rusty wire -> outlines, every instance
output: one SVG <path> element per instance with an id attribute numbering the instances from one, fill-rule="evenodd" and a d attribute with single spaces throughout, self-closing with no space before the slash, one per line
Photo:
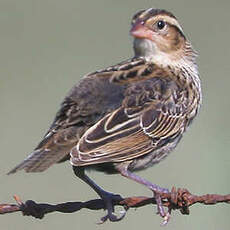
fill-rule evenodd
<path id="1" fill-rule="evenodd" d="M 41 219 L 47 214 L 53 212 L 71 213 L 76 212 L 84 208 L 92 210 L 99 210 L 105 208 L 103 200 L 99 199 L 90 200 L 85 202 L 70 202 L 62 203 L 54 205 L 45 203 L 36 203 L 35 201 L 27 200 L 24 204 L 19 197 L 15 195 L 14 198 L 17 204 L 0 204 L 0 214 L 4 214 L 16 212 L 22 212 L 23 215 L 30 216 Z M 226 195 L 212 194 L 201 195 L 201 196 L 191 194 L 187 189 L 177 189 L 173 187 L 170 193 L 161 193 L 162 202 L 163 206 L 168 208 L 170 212 L 173 210 L 180 210 L 181 213 L 187 215 L 189 214 L 189 207 L 197 203 L 208 205 L 213 205 L 219 203 L 230 203 L 230 194 Z M 155 198 L 151 197 L 147 197 L 141 196 L 137 197 L 132 197 L 122 198 L 114 202 L 114 206 L 123 206 L 127 210 L 130 208 L 136 208 L 145 206 L 151 204 L 156 204 Z"/>

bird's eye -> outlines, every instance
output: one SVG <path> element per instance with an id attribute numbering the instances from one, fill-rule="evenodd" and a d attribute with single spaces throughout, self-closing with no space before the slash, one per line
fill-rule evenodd
<path id="1" fill-rule="evenodd" d="M 163 21 L 161 20 L 157 22 L 157 26 L 159 30 L 161 30 L 165 27 L 166 23 Z"/>

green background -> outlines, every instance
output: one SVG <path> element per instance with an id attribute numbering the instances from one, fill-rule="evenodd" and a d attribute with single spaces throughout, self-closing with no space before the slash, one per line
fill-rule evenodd
<path id="1" fill-rule="evenodd" d="M 95 193 L 73 175 L 69 162 L 53 167 L 41 174 L 27 174 L 23 172 L 10 176 L 6 176 L 7 172 L 31 152 L 45 133 L 53 118 L 64 96 L 72 86 L 76 82 L 86 73 L 114 64 L 132 56 L 132 40 L 129 35 L 130 21 L 133 14 L 139 10 L 151 7 L 164 8 L 174 13 L 182 25 L 187 36 L 199 54 L 198 63 L 202 81 L 203 95 L 203 105 L 199 115 L 176 150 L 164 161 L 154 167 L 140 173 L 140 175 L 162 186 L 170 188 L 174 185 L 178 187 L 185 187 L 195 194 L 217 193 L 224 194 L 230 193 L 229 171 L 230 165 L 229 145 L 230 141 L 229 128 L 230 107 L 229 96 L 230 70 L 229 66 L 230 54 L 230 30 L 229 21 L 230 0 L 216 1 L 142 0 L 112 0 L 83 1 L 75 0 L 0 0 L 0 149 L 1 153 L 0 170 L 0 202 L 12 202 L 12 195 L 17 194 L 24 200 L 33 199 L 39 202 L 55 203 L 69 201 L 85 200 L 96 198 Z M 161 220 L 154 207 L 150 206 L 134 210 L 130 210 L 124 220 L 118 223 L 107 223 L 99 226 L 95 224 L 105 212 L 101 211 L 96 212 L 85 210 L 72 214 L 66 214 L 56 213 L 47 215 L 43 220 L 37 220 L 30 217 L 22 217 L 20 213 L 10 214 L 0 217 L 0 229 L 4 230 L 77 229 L 160 229 Z M 183 216 L 178 212 L 173 212 L 173 216 L 166 229 L 176 229 L 197 230 L 201 229 L 220 230 L 230 229 L 230 205 L 221 204 L 207 207 L 198 205 L 191 208 L 190 216 Z M 144 187 L 119 176 L 109 176 L 96 172 L 91 172 L 91 177 L 108 190 L 127 196 L 134 195 L 152 195 Z"/>

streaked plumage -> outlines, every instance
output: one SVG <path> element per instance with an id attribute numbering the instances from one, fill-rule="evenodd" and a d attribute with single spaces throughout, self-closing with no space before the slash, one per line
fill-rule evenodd
<path id="1" fill-rule="evenodd" d="M 108 218 L 113 221 L 119 220 L 112 215 L 113 210 L 104 191 L 94 184 L 81 169 L 92 168 L 109 173 L 119 173 L 149 187 L 156 194 L 159 187 L 138 177 L 130 172 L 148 167 L 162 160 L 175 148 L 187 128 L 198 112 L 201 102 L 201 90 L 199 76 L 195 60 L 196 54 L 187 40 L 175 16 L 164 10 L 149 9 L 138 12 L 133 18 L 131 33 L 134 37 L 134 45 L 135 57 L 108 68 L 91 73 L 83 77 L 79 83 L 75 85 L 65 99 L 60 108 L 53 123 L 44 138 L 32 154 L 9 173 L 23 169 L 27 172 L 38 172 L 43 171 L 55 163 L 68 159 L 71 153 L 71 163 L 74 167 L 75 174 L 86 182 L 105 200 L 108 210 Z"/>

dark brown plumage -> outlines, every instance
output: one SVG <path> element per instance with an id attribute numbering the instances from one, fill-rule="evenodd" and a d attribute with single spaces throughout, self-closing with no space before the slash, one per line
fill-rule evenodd
<path id="1" fill-rule="evenodd" d="M 70 152 L 71 156 L 70 162 L 73 166 L 75 174 L 91 186 L 104 200 L 109 214 L 101 220 L 105 221 L 108 217 L 113 222 L 121 219 L 113 215 L 113 207 L 111 202 L 115 197 L 100 188 L 84 174 L 84 168 L 92 168 L 109 173 L 119 173 L 149 187 L 154 193 L 158 201 L 158 208 L 161 215 L 166 216 L 162 209 L 160 199 L 157 195 L 161 188 L 139 177 L 131 172 L 148 167 L 162 160 L 175 148 L 186 129 L 196 115 L 201 103 L 201 93 L 199 76 L 195 60 L 196 55 L 186 38 L 175 16 L 164 10 L 149 9 L 138 12 L 133 18 L 131 33 L 134 38 L 134 45 L 135 57 L 111 67 L 86 75 L 70 92 L 64 100 L 53 123 L 44 138 L 32 154 L 10 172 L 10 174 L 22 169 L 28 172 L 38 172 L 43 171 L 55 163 L 68 159 Z"/>

